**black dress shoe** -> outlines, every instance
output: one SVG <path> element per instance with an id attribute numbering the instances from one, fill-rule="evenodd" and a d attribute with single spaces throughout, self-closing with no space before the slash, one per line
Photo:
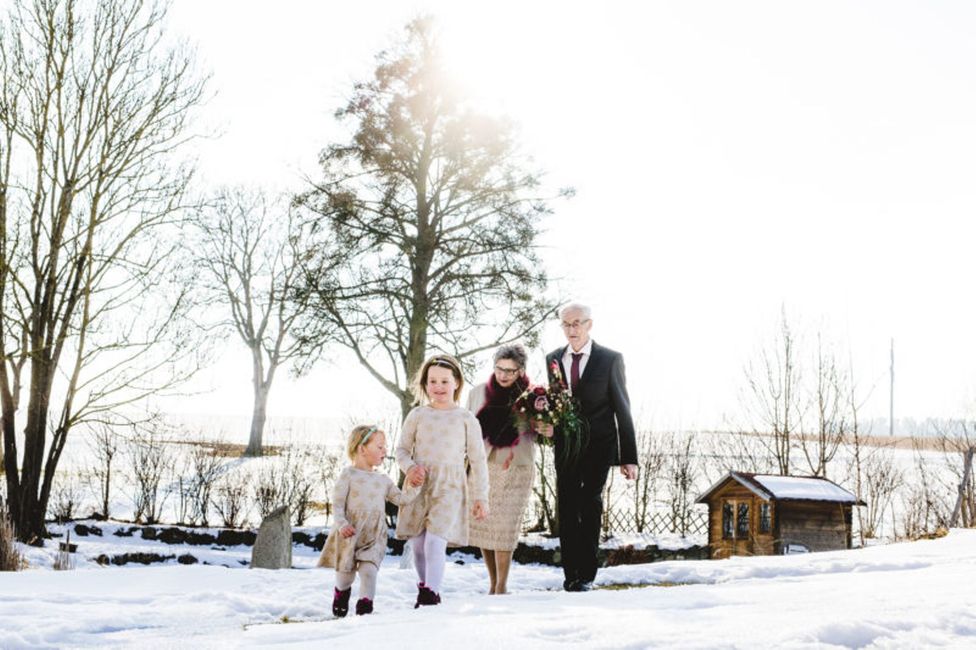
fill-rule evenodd
<path id="1" fill-rule="evenodd" d="M 593 582 L 581 579 L 576 579 L 564 582 L 564 590 L 568 592 L 585 592 L 593 590 Z"/>

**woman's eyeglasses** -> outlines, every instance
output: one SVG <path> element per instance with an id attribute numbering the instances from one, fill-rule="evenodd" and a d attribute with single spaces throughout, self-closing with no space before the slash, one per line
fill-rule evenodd
<path id="1" fill-rule="evenodd" d="M 517 375 L 520 371 L 519 367 L 514 369 L 501 367 L 496 365 L 494 368 L 497 373 L 503 376 L 510 376 Z"/>

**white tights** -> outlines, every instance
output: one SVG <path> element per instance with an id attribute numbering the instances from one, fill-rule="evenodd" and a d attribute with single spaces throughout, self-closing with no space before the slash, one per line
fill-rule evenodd
<path id="1" fill-rule="evenodd" d="M 375 596 L 376 580 L 378 570 L 377 566 L 370 562 L 360 562 L 357 570 L 360 578 L 359 597 L 373 600 Z M 356 572 L 346 572 L 337 570 L 335 575 L 336 581 L 336 588 L 342 591 L 350 588 L 354 581 Z"/>
<path id="2" fill-rule="evenodd" d="M 447 540 L 425 530 L 421 534 L 411 539 L 411 546 L 414 556 L 414 562 L 419 579 L 430 589 L 439 594 L 445 570 Z"/>

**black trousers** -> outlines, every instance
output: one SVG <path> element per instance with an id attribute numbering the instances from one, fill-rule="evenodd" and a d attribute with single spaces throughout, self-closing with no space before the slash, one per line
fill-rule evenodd
<path id="1" fill-rule="evenodd" d="M 598 566 L 597 559 L 601 521 L 603 509 L 602 494 L 607 478 L 610 466 L 599 462 L 595 463 L 583 456 L 575 467 L 557 467 L 557 492 L 561 562 L 566 580 L 581 580 L 591 583 L 595 578 Z"/>

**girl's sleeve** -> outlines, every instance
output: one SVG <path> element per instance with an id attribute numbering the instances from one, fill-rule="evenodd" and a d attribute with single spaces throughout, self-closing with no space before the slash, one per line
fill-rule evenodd
<path id="1" fill-rule="evenodd" d="M 403 422 L 400 436 L 395 455 L 400 470 L 404 473 L 408 472 L 411 467 L 416 464 L 413 458 L 413 452 L 415 444 L 419 417 L 417 409 L 412 409 Z"/>
<path id="2" fill-rule="evenodd" d="M 401 491 L 392 480 L 388 479 L 388 483 L 386 495 L 386 500 L 396 505 L 404 505 L 413 501 L 419 496 L 421 489 L 412 487 L 406 487 L 409 484 L 405 483 L 405 488 Z"/>
<path id="3" fill-rule="evenodd" d="M 346 502 L 350 487 L 350 472 L 343 470 L 335 482 L 333 490 L 333 507 L 334 521 L 333 528 L 336 530 L 349 525 L 345 512 Z"/>
<path id="4" fill-rule="evenodd" d="M 471 471 L 469 486 L 471 492 L 470 496 L 473 501 L 487 501 L 489 488 L 486 456 L 480 423 L 473 415 L 469 414 L 465 421 L 466 437 L 466 451 Z"/>

